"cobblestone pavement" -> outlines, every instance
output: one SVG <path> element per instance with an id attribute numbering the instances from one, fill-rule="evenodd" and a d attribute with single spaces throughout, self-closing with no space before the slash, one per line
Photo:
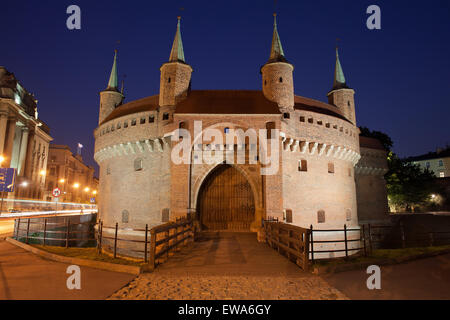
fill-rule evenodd
<path id="1" fill-rule="evenodd" d="M 195 242 L 174 255 L 161 265 L 152 273 L 142 274 L 120 290 L 112 295 L 109 299 L 156 299 L 160 300 L 175 299 L 209 300 L 216 299 L 247 299 L 256 300 L 281 299 L 285 300 L 298 299 L 348 299 L 345 295 L 319 277 L 302 271 L 294 264 L 263 243 L 257 243 L 255 234 L 245 233 L 229 233 Z"/>

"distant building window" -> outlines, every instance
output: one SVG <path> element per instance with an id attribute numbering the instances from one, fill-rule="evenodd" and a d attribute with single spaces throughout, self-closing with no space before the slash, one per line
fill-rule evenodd
<path id="1" fill-rule="evenodd" d="M 347 103 L 349 108 L 351 105 L 350 101 L 347 101 L 349 102 Z"/>
<path id="2" fill-rule="evenodd" d="M 311 124 L 314 122 L 313 118 L 308 118 L 308 123 L 312 123 Z"/>
<path id="3" fill-rule="evenodd" d="M 129 122 L 125 121 L 123 127 L 126 128 L 128 127 L 128 123 Z"/>
<path id="4" fill-rule="evenodd" d="M 118 123 L 117 125 L 117 129 L 121 129 L 121 123 Z"/>
<path id="5" fill-rule="evenodd" d="M 333 129 L 338 129 L 338 126 L 337 125 L 333 125 Z"/>
<path id="6" fill-rule="evenodd" d="M 439 172 L 439 177 L 444 178 L 442 177 L 446 177 L 445 176 L 444 172 Z"/>
<path id="7" fill-rule="evenodd" d="M 326 123 L 325 127 L 326 125 L 326 128 L 330 128 L 330 123 Z"/>
<path id="8" fill-rule="evenodd" d="M 333 173 L 335 172 L 334 169 L 335 171 L 334 167 L 334 163 L 330 163 L 332 162 L 328 163 L 328 173 Z"/>
<path id="9" fill-rule="evenodd" d="M 319 125 L 322 125 L 324 123 L 321 121 L 317 121 L 318 126 Z"/>
<path id="10" fill-rule="evenodd" d="M 300 116 L 300 122 L 305 122 L 305 117 L 304 116 Z"/>
<path id="11" fill-rule="evenodd" d="M 149 123 L 153 123 L 154 121 L 154 116 L 152 115 L 153 116 L 149 116 Z"/>
<path id="12" fill-rule="evenodd" d="M 301 160 L 299 160 L 298 163 L 298 171 L 307 171 L 307 161 L 303 159 Z"/>
<path id="13" fill-rule="evenodd" d="M 132 119 L 131 124 L 131 126 L 135 126 L 136 124 L 136 119 Z"/>
<path id="14" fill-rule="evenodd" d="M 279 79 L 280 84 L 281 83 L 283 82 L 283 78 L 281 76 Z"/>
<path id="15" fill-rule="evenodd" d="M 141 118 L 140 120 L 140 124 L 145 124 L 146 120 L 145 118 Z"/>
<path id="16" fill-rule="evenodd" d="M 168 120 L 169 118 L 169 113 L 163 113 L 163 120 Z"/>
<path id="17" fill-rule="evenodd" d="M 129 212 L 127 210 L 123 210 L 122 213 L 122 223 L 128 223 L 129 221 Z"/>
<path id="18" fill-rule="evenodd" d="M 347 209 L 346 212 L 346 221 L 351 221 L 352 217 L 352 213 L 350 209 Z"/>
<path id="19" fill-rule="evenodd" d="M 320 223 L 325 223 L 325 211 L 323 210 L 319 210 L 317 213 L 317 222 Z"/>
<path id="20" fill-rule="evenodd" d="M 134 160 L 134 169 L 135 171 L 139 171 L 143 170 L 143 160 L 140 158 Z"/>
<path id="21" fill-rule="evenodd" d="M 443 166 L 443 160 L 439 160 L 439 166 Z"/>
<path id="22" fill-rule="evenodd" d="M 229 133 L 229 127 L 225 127 L 224 129 L 224 133 L 227 134 Z"/>
<path id="23" fill-rule="evenodd" d="M 343 132 L 343 127 L 340 127 L 340 132 Z"/>
<path id="24" fill-rule="evenodd" d="M 114 123 L 111 127 L 111 132 L 115 131 L 115 128 Z"/>
<path id="25" fill-rule="evenodd" d="M 264 80 L 264 85 L 267 85 L 267 80 Z"/>

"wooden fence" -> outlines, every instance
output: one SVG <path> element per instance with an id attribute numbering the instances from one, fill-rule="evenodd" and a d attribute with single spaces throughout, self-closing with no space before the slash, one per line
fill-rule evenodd
<path id="1" fill-rule="evenodd" d="M 119 249 L 143 254 L 144 258 L 144 262 L 149 264 L 149 269 L 154 269 L 163 256 L 168 257 L 170 252 L 178 249 L 180 245 L 185 245 L 189 240 L 193 241 L 194 237 L 193 223 L 191 219 L 181 218 L 174 221 L 149 229 L 147 223 L 144 229 L 136 229 L 126 228 L 127 231 L 144 232 L 144 240 L 139 240 L 127 238 L 121 238 L 118 236 L 119 230 L 117 222 L 114 227 L 103 226 L 103 221 L 99 221 L 97 246 L 99 253 L 104 245 L 104 239 L 110 240 L 113 244 L 111 247 L 115 259 Z M 141 244 L 141 249 L 133 249 L 121 247 L 120 243 L 134 243 Z M 114 236 L 105 236 L 103 228 L 114 229 Z"/>
<path id="2" fill-rule="evenodd" d="M 301 268 L 306 271 L 309 269 L 309 237 L 310 231 L 307 229 L 292 225 L 276 221 L 268 220 L 263 220 L 263 225 L 267 243 L 281 254 L 285 255 L 288 259 L 296 263 Z"/>

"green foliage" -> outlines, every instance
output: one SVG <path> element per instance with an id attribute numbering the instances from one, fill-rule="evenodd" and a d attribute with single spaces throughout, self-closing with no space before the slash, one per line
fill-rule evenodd
<path id="1" fill-rule="evenodd" d="M 386 150 L 390 151 L 393 145 L 393 142 L 391 138 L 386 134 L 382 132 L 378 131 L 372 131 L 366 127 L 359 127 L 360 131 L 361 131 L 360 135 L 366 137 L 368 137 L 378 139 Z"/>

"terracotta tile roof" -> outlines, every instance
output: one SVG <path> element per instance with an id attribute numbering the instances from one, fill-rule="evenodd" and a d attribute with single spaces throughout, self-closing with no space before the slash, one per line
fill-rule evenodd
<path id="1" fill-rule="evenodd" d="M 377 149 L 381 150 L 385 150 L 385 149 L 382 144 L 378 139 L 369 137 L 361 136 L 359 136 L 360 147 L 364 148 Z"/>
<path id="2" fill-rule="evenodd" d="M 177 104 L 175 113 L 180 114 L 273 114 L 281 114 L 277 104 L 266 99 L 261 90 L 194 90 L 189 93 L 187 98 Z M 115 109 L 102 123 L 106 122 L 119 117 L 139 112 L 157 110 L 159 105 L 159 95 L 154 95 L 124 104 Z M 333 116 L 341 119 L 346 120 L 337 107 L 316 100 L 298 96 L 295 96 L 295 109 L 310 111 Z"/>
<path id="3" fill-rule="evenodd" d="M 175 113 L 181 114 L 186 113 L 211 114 L 280 114 L 280 112 L 277 104 L 266 99 L 261 91 L 251 90 L 196 90 L 189 93 L 188 97 L 177 105 Z"/>
<path id="4" fill-rule="evenodd" d="M 154 95 L 148 97 L 137 100 L 132 101 L 122 105 L 113 110 L 113 112 L 107 117 L 106 117 L 102 123 L 105 123 L 113 119 L 119 118 L 119 117 L 140 112 L 156 110 L 159 105 L 159 95 Z"/>

